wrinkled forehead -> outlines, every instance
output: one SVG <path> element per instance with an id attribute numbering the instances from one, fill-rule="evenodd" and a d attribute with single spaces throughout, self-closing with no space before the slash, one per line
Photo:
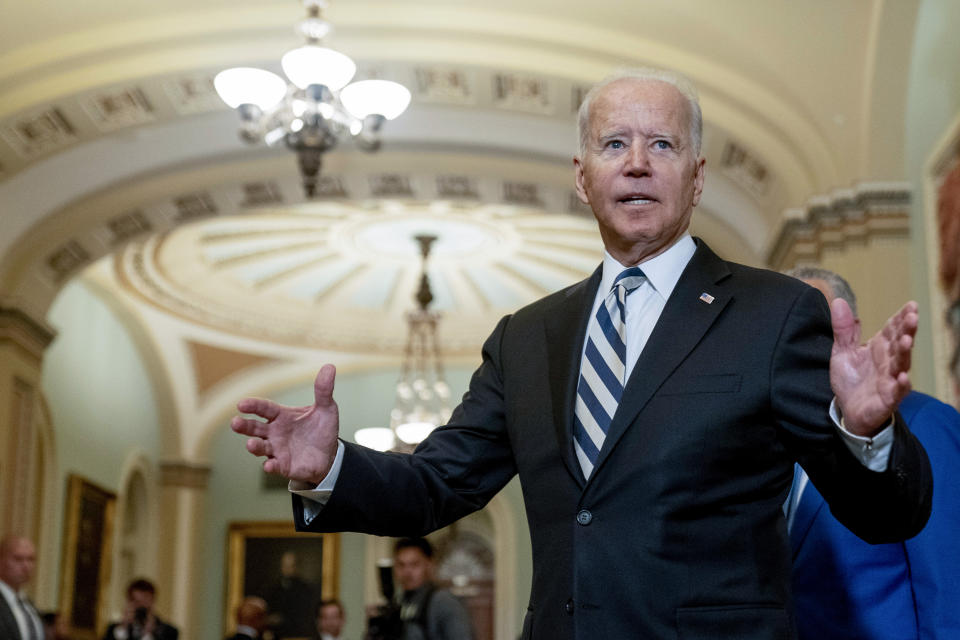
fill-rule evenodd
<path id="1" fill-rule="evenodd" d="M 665 81 L 653 79 L 624 78 L 613 82 L 601 89 L 591 103 L 589 113 L 590 131 L 596 134 L 599 129 L 632 123 L 638 119 L 646 123 L 678 129 L 677 133 L 688 135 L 692 117 L 688 101 L 676 87 Z"/>

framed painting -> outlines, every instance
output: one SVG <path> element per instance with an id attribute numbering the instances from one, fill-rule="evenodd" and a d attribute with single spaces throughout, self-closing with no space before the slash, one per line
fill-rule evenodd
<path id="1" fill-rule="evenodd" d="M 76 640 L 97 640 L 106 624 L 107 589 L 111 568 L 111 553 L 116 495 L 75 474 L 71 474 L 68 479 L 65 525 L 61 558 L 60 600 L 61 613 L 71 622 Z"/>
<path id="2" fill-rule="evenodd" d="M 315 534 L 296 532 L 291 521 L 270 522 L 236 522 L 228 525 L 226 599 L 224 610 L 224 635 L 235 627 L 235 610 L 245 596 L 258 596 L 266 600 L 268 608 L 268 624 L 276 640 L 308 639 L 316 634 L 314 615 L 316 606 L 322 599 L 336 598 L 338 594 L 339 574 L 339 534 Z"/>

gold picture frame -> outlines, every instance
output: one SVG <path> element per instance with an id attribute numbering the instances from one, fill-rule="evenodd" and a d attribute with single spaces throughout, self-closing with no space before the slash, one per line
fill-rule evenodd
<path id="1" fill-rule="evenodd" d="M 268 599 L 266 595 L 270 588 L 269 582 L 279 575 L 281 559 L 286 554 L 296 554 L 298 562 L 303 571 L 303 579 L 320 587 L 315 599 L 337 598 L 339 586 L 339 556 L 340 535 L 335 533 L 320 534 L 297 532 L 291 521 L 247 521 L 230 523 L 228 531 L 227 554 L 226 599 L 223 614 L 223 636 L 235 628 L 235 612 L 242 599 L 248 595 L 259 595 Z"/>
<path id="2" fill-rule="evenodd" d="M 111 570 L 111 556 L 116 496 L 79 475 L 71 474 L 68 478 L 65 527 L 61 556 L 60 599 L 61 613 L 70 621 L 76 640 L 97 640 L 105 627 L 107 618 L 107 593 Z"/>

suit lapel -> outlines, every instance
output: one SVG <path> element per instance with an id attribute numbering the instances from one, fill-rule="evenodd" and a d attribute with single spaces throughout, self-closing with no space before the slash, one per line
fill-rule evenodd
<path id="1" fill-rule="evenodd" d="M 16 640 L 21 637 L 20 631 L 15 618 L 5 598 L 0 593 L 0 637 Z"/>
<path id="2" fill-rule="evenodd" d="M 627 429 L 660 386 L 695 347 L 729 302 L 731 295 L 716 284 L 730 275 L 728 267 L 702 241 L 698 241 L 698 247 L 669 298 L 653 331 L 638 359 L 627 383 L 619 406 L 614 416 L 591 477 L 591 481 L 599 475 L 600 468 Z M 709 304 L 699 298 L 705 293 L 713 297 Z"/>
<path id="3" fill-rule="evenodd" d="M 584 482 L 583 473 L 574 453 L 572 428 L 577 384 L 579 377 L 581 355 L 591 308 L 602 276 L 602 266 L 586 280 L 574 285 L 555 307 L 546 313 L 544 321 L 547 341 L 548 371 L 555 430 L 560 452 L 565 465 L 581 486 Z"/>

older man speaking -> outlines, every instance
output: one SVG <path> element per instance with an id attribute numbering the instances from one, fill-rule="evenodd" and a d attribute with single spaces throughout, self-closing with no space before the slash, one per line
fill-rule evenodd
<path id="1" fill-rule="evenodd" d="M 533 583 L 522 638 L 717 638 L 794 638 L 789 580 L 790 558 L 782 509 L 798 461 L 838 516 L 857 535 L 874 542 L 902 539 L 919 532 L 929 514 L 932 480 L 925 452 L 894 411 L 909 388 L 910 349 L 917 324 L 916 304 L 907 303 L 867 345 L 861 346 L 849 311 L 842 302 L 833 305 L 833 334 L 827 306 L 820 292 L 785 276 L 724 261 L 687 231 L 705 181 L 705 161 L 700 155 L 701 117 L 694 88 L 677 73 L 642 69 L 608 79 L 590 91 L 580 110 L 580 150 L 574 161 L 577 192 L 595 213 L 606 252 L 593 276 L 503 318 L 483 347 L 483 361 L 449 424 L 434 431 L 412 455 L 382 454 L 339 440 L 333 366 L 323 366 L 315 380 L 315 406 L 295 409 L 257 398 L 240 401 L 238 409 L 267 420 L 236 416 L 231 427 L 248 436 L 247 450 L 266 459 L 264 469 L 291 478 L 297 527 L 314 531 L 352 530 L 382 535 L 420 535 L 483 507 L 516 473 L 520 477 L 532 541 Z"/>

